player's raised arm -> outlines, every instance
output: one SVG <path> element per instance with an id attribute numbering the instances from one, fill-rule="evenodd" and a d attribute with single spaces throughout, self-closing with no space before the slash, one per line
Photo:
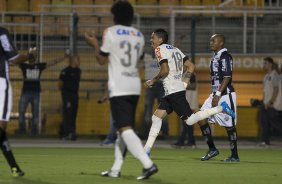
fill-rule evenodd
<path id="1" fill-rule="evenodd" d="M 96 59 L 99 64 L 103 65 L 108 62 L 108 54 L 106 53 L 100 52 L 100 49 L 98 41 L 96 37 L 96 35 L 94 31 L 85 32 L 84 36 L 87 43 L 94 48 L 94 51 Z"/>

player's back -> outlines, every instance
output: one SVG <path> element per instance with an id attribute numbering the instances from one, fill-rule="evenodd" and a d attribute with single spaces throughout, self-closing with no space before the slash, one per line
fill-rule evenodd
<path id="1" fill-rule="evenodd" d="M 137 66 L 137 63 L 140 57 L 143 52 L 144 43 L 144 39 L 143 35 L 140 31 L 133 27 L 119 25 L 115 25 L 107 29 L 104 34 L 104 40 L 102 50 L 105 49 L 109 51 L 109 84 L 110 96 L 137 95 L 141 94 L 141 83 Z"/>
<path id="2" fill-rule="evenodd" d="M 169 94 L 185 90 L 182 80 L 183 68 L 183 60 L 185 56 L 179 49 L 171 45 L 167 44 L 163 44 L 158 47 L 155 50 L 158 61 L 165 59 L 168 61 L 169 70 L 169 74 L 164 78 L 163 82 L 165 91 L 165 95 L 169 95 Z"/>

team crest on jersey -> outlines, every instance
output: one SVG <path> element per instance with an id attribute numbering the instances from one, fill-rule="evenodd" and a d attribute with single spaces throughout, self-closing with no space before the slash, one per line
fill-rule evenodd
<path id="1" fill-rule="evenodd" d="M 160 50 L 160 47 L 158 47 L 155 49 L 155 53 L 158 60 L 161 60 L 162 58 Z"/>
<path id="2" fill-rule="evenodd" d="M 229 115 L 225 115 L 224 119 L 225 121 L 229 121 L 230 118 Z"/>

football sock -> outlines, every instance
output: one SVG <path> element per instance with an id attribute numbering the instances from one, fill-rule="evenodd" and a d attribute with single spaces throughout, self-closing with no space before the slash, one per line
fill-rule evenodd
<path id="1" fill-rule="evenodd" d="M 222 107 L 220 106 L 216 106 L 218 107 L 215 107 L 203 110 L 197 112 L 192 114 L 186 121 L 186 122 L 188 125 L 192 125 L 200 121 L 201 120 L 203 120 L 209 117 L 218 113 L 222 112 Z"/>
<path id="2" fill-rule="evenodd" d="M 111 169 L 113 171 L 118 171 L 118 173 L 121 169 L 125 156 L 127 151 L 126 146 L 123 140 L 120 136 L 118 132 L 117 137 L 115 144 L 115 160 L 113 165 Z"/>
<path id="3" fill-rule="evenodd" d="M 216 148 L 213 141 L 213 137 L 212 136 L 210 127 L 208 123 L 204 124 L 206 125 L 200 126 L 201 132 L 202 130 L 202 135 L 205 137 L 206 141 L 206 142 L 208 145 L 210 150 L 215 150 Z"/>
<path id="4" fill-rule="evenodd" d="M 227 128 L 228 140 L 229 138 L 231 153 L 231 157 L 238 158 L 237 143 L 237 135 L 236 128 L 234 127 L 230 128 Z"/>
<path id="5" fill-rule="evenodd" d="M 132 155 L 140 161 L 145 169 L 146 169 L 150 168 L 153 164 L 152 160 L 149 157 L 145 152 L 142 145 L 141 141 L 138 137 L 134 132 L 132 129 L 127 129 L 121 133 L 121 136 L 126 145 L 128 150 L 130 151 Z"/>
<path id="6" fill-rule="evenodd" d="M 162 124 L 162 119 L 154 115 L 152 117 L 152 123 L 149 134 L 147 141 L 144 147 L 144 149 L 146 152 L 151 149 L 160 131 Z"/>
<path id="7" fill-rule="evenodd" d="M 10 147 L 7 137 L 6 133 L 1 127 L 0 130 L 0 146 L 4 156 L 6 159 L 8 163 L 11 168 L 14 167 L 18 168 L 19 170 L 19 168 L 16 162 Z"/>

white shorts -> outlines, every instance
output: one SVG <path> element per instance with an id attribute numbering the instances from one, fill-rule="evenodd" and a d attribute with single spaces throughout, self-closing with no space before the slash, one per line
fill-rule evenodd
<path id="1" fill-rule="evenodd" d="M 228 115 L 224 113 L 219 113 L 208 118 L 208 122 L 213 123 L 217 123 L 221 126 L 226 127 L 232 127 L 236 125 L 237 121 L 236 95 L 235 91 L 231 93 L 226 95 L 221 96 L 221 97 L 218 104 L 219 106 L 221 102 L 225 101 L 231 108 L 235 113 L 235 119 L 232 119 L 231 116 Z M 207 109 L 212 108 L 212 104 L 213 94 L 210 94 L 210 95 L 205 101 L 200 110 L 204 110 Z"/>
<path id="2" fill-rule="evenodd" d="M 10 83 L 7 79 L 3 78 L 0 78 L 0 121 L 9 121 L 10 117 L 10 115 L 12 107 L 12 91 Z"/>

